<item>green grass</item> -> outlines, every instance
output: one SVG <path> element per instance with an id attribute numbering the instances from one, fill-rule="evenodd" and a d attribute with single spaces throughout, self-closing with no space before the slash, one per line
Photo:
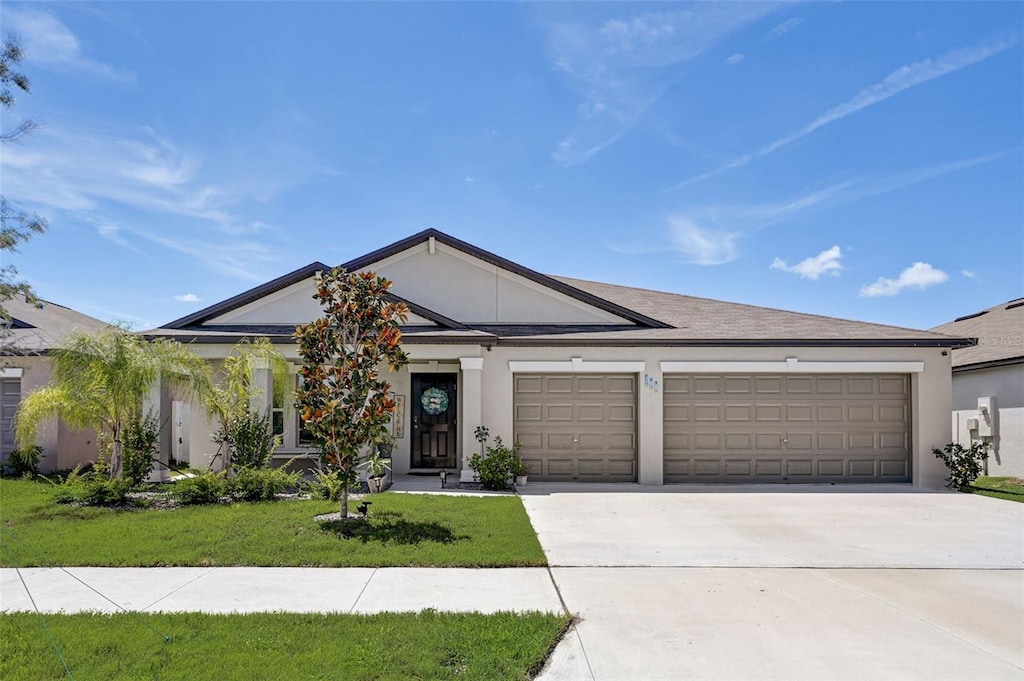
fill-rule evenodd
<path id="1" fill-rule="evenodd" d="M 546 566 L 546 559 L 518 496 L 472 497 L 386 493 L 372 496 L 370 523 L 346 523 L 343 528 L 325 528 L 313 520 L 314 515 L 337 510 L 337 504 L 318 500 L 284 501 L 178 508 L 174 510 L 119 510 L 54 504 L 49 483 L 20 480 L 1 480 L 0 485 L 0 566 L 34 566 L 51 564 L 71 566 L 291 566 L 355 567 L 410 566 L 461 567 Z"/>
<path id="2" fill-rule="evenodd" d="M 404 679 L 517 680 L 533 677 L 570 622 L 569 617 L 547 614 L 451 614 L 428 611 L 420 613 L 387 613 L 370 615 L 251 614 L 247 615 L 173 614 L 105 614 L 46 615 L 46 622 L 74 678 L 80 681 L 132 679 L 190 680 L 278 680 L 330 679 L 363 680 Z M 60 679 L 66 676 L 39 617 L 33 613 L 0 614 L 0 677 L 6 681 Z"/>
<path id="3" fill-rule="evenodd" d="M 1013 477 L 990 477 L 984 476 L 978 478 L 975 482 L 960 491 L 1006 500 L 1024 503 L 1024 479 Z"/>

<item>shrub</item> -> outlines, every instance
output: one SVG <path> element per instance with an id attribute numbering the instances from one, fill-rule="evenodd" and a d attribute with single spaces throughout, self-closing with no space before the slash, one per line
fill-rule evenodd
<path id="1" fill-rule="evenodd" d="M 973 442 L 968 449 L 959 443 L 949 443 L 941 449 L 932 449 L 935 456 L 943 461 L 950 473 L 947 479 L 947 487 L 959 490 L 971 484 L 981 475 L 984 461 L 988 458 L 988 443 Z"/>
<path id="2" fill-rule="evenodd" d="M 519 456 L 519 451 L 523 445 L 519 442 L 515 442 L 511 447 L 504 446 L 502 439 L 500 436 L 494 438 L 494 446 L 488 446 L 485 457 L 475 453 L 470 460 L 470 466 L 477 474 L 485 489 L 496 490 L 506 490 L 511 488 L 511 480 L 513 476 L 525 474 L 525 468 Z"/>
<path id="3" fill-rule="evenodd" d="M 331 466 L 327 466 L 314 471 L 314 479 L 310 484 L 312 495 L 330 501 L 340 501 L 343 490 L 347 489 L 351 490 L 355 488 L 357 481 L 354 476 L 352 480 L 346 480 L 339 470 Z"/>
<path id="4" fill-rule="evenodd" d="M 79 475 L 76 468 L 63 483 L 57 486 L 54 496 L 55 503 L 67 504 L 76 503 L 91 506 L 114 506 L 128 503 L 128 495 L 132 488 L 131 482 L 123 478 L 109 479 L 102 475 Z"/>
<path id="5" fill-rule="evenodd" d="M 226 482 L 226 492 L 232 499 L 240 501 L 267 501 L 276 499 L 277 495 L 290 490 L 296 490 L 302 473 L 296 472 L 290 473 L 282 468 L 242 468 L 237 470 L 235 476 Z"/>
<path id="6" fill-rule="evenodd" d="M 130 482 L 133 487 L 137 487 L 147 480 L 153 467 L 154 459 L 158 453 L 160 430 L 160 424 L 157 416 L 150 412 L 143 418 L 129 422 L 122 434 L 122 477 Z"/>
<path id="7" fill-rule="evenodd" d="M 26 475 L 34 475 L 38 474 L 38 466 L 42 453 L 42 448 L 38 446 L 32 446 L 28 447 L 14 449 L 9 453 L 7 461 L 3 465 L 3 475 L 6 477 L 22 477 Z"/>
<path id="8" fill-rule="evenodd" d="M 247 411 L 243 414 L 230 420 L 228 427 L 228 439 L 231 450 L 231 462 L 233 466 L 241 467 L 260 468 L 266 466 L 273 451 L 281 444 L 280 437 L 273 434 L 271 422 L 269 414 L 260 414 L 254 411 Z"/>
<path id="9" fill-rule="evenodd" d="M 218 504 L 226 492 L 225 479 L 219 474 L 208 472 L 189 478 L 182 478 L 176 482 L 172 491 L 173 496 L 183 505 Z"/>

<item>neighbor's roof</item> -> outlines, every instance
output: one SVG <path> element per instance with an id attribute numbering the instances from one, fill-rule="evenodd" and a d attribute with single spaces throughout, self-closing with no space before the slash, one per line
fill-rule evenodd
<path id="1" fill-rule="evenodd" d="M 932 331 L 978 339 L 977 345 L 956 349 L 952 357 L 954 370 L 963 371 L 1024 362 L 1024 298 L 1018 298 L 970 315 L 966 315 L 948 323 L 935 327 Z"/>
<path id="2" fill-rule="evenodd" d="M 48 301 L 39 301 L 38 305 L 27 303 L 21 295 L 3 302 L 3 306 L 12 318 L 11 332 L 9 336 L 3 339 L 2 355 L 25 355 L 44 354 L 51 349 L 60 346 L 68 335 L 74 332 L 95 333 L 107 326 L 104 322 L 71 309 Z"/>

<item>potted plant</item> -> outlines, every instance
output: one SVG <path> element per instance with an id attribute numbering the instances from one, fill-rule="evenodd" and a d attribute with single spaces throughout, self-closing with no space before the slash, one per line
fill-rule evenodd
<path id="1" fill-rule="evenodd" d="M 528 479 L 528 469 L 526 465 L 518 455 L 518 447 L 514 449 L 514 456 L 510 463 L 510 473 L 514 476 L 516 487 L 526 486 Z"/>
<path id="2" fill-rule="evenodd" d="M 384 485 L 387 473 L 390 469 L 390 459 L 384 458 L 378 448 L 366 461 L 367 484 L 371 493 L 381 493 L 384 489 Z"/>
<path id="3" fill-rule="evenodd" d="M 386 458 L 390 458 L 394 447 L 394 440 L 391 434 L 388 430 L 382 430 L 378 436 L 374 440 L 376 451 L 379 455 Z"/>

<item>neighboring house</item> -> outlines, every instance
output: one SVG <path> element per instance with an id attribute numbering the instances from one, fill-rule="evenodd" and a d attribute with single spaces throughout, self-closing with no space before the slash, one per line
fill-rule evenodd
<path id="1" fill-rule="evenodd" d="M 73 332 L 96 333 L 106 326 L 103 322 L 52 302 L 40 301 L 38 305 L 28 303 L 19 296 L 3 302 L 4 307 L 12 319 L 0 342 L 0 433 L 0 460 L 6 460 L 8 453 L 15 447 L 13 427 L 14 417 L 22 397 L 35 388 L 49 383 L 52 376 L 50 350 L 61 346 L 65 338 Z M 36 440 L 43 450 L 40 466 L 41 472 L 71 468 L 78 464 L 96 460 L 97 451 L 95 432 L 91 430 L 76 430 L 57 420 L 44 425 Z"/>
<path id="2" fill-rule="evenodd" d="M 1024 297 L 963 317 L 937 327 L 932 331 L 977 339 L 976 345 L 955 350 L 952 356 L 953 388 L 952 415 L 953 439 L 965 445 L 975 441 L 991 443 L 987 475 L 1024 477 Z"/>
<path id="3" fill-rule="evenodd" d="M 396 474 L 459 471 L 468 479 L 467 456 L 480 448 L 473 431 L 482 424 L 508 442 L 518 439 L 533 479 L 557 481 L 722 482 L 907 482 L 940 488 L 947 473 L 930 449 L 950 441 L 950 350 L 968 344 L 966 340 L 929 332 L 790 312 L 541 274 L 432 229 L 343 264 L 349 271 L 372 270 L 394 281 L 392 293 L 412 310 L 402 338 L 412 364 L 390 377 L 402 407 L 393 422 L 396 445 L 393 464 Z M 328 266 L 315 263 L 147 333 L 191 343 L 196 350 L 216 362 L 242 337 L 266 336 L 275 341 L 296 370 L 299 361 L 292 337 L 294 326 L 321 316 L 314 298 L 315 274 Z M 211 426 L 203 417 L 163 392 L 150 403 L 174 415 L 165 450 L 198 466 L 209 461 Z M 271 405 L 284 439 L 281 457 L 309 451 L 292 404 Z"/>

